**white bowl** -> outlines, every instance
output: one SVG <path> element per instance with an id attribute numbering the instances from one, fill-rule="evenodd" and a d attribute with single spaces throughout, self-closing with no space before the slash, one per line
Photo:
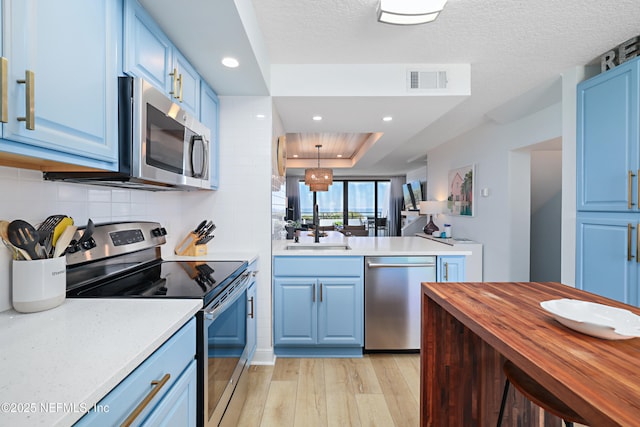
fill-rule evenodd
<path id="1" fill-rule="evenodd" d="M 640 337 L 640 317 L 627 310 L 596 303 L 572 299 L 559 299 L 540 302 L 541 307 L 548 312 L 560 323 L 572 329 L 582 333 L 600 338 L 612 340 L 622 340 Z"/>

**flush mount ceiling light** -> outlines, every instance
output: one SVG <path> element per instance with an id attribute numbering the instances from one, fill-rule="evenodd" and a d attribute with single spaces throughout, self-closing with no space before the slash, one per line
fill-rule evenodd
<path id="1" fill-rule="evenodd" d="M 316 115 L 317 116 L 313 116 L 312 119 L 314 121 L 321 121 L 323 119 L 322 116 Z"/>
<path id="2" fill-rule="evenodd" d="M 388 122 L 393 120 L 394 119 L 390 116 L 386 116 L 382 118 L 383 121 Z"/>
<path id="3" fill-rule="evenodd" d="M 433 21 L 443 9 L 447 0 L 379 0 L 377 12 L 379 22 L 400 25 L 411 25 L 427 23 Z"/>
<path id="4" fill-rule="evenodd" d="M 236 59 L 232 57 L 224 57 L 221 62 L 224 66 L 230 68 L 235 68 L 239 66 L 239 61 Z"/>
<path id="5" fill-rule="evenodd" d="M 333 173 L 331 169 L 325 168 L 320 168 L 320 149 L 323 145 L 318 145 L 314 146 L 318 149 L 318 168 L 310 168 L 305 170 L 305 184 L 309 186 L 310 191 L 314 192 L 319 191 L 328 191 L 328 186 L 332 184 L 333 178 Z"/>

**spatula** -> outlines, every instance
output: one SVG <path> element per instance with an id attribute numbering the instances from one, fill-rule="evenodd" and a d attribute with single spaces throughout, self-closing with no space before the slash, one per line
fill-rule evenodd
<path id="1" fill-rule="evenodd" d="M 39 238 L 37 230 L 32 225 L 25 221 L 21 220 L 13 220 L 8 227 L 8 235 L 10 243 L 16 247 L 25 250 L 31 259 L 41 259 L 36 250 L 36 246 Z"/>

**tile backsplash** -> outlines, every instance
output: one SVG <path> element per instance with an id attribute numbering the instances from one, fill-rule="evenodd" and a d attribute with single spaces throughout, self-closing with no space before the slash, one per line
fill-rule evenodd
<path id="1" fill-rule="evenodd" d="M 44 220 L 47 216 L 55 214 L 64 214 L 72 217 L 76 225 L 84 227 L 90 217 L 96 223 L 130 220 L 151 220 L 160 222 L 168 229 L 181 227 L 181 194 L 174 192 L 153 192 L 57 182 L 43 181 L 42 172 L 8 167 L 0 167 L 0 193 L 3 199 L 0 205 L 0 219 L 8 220 L 21 219 L 28 221 L 35 226 Z M 10 251 L 0 246 L 0 312 L 11 308 L 10 289 L 10 278 L 11 262 Z"/>

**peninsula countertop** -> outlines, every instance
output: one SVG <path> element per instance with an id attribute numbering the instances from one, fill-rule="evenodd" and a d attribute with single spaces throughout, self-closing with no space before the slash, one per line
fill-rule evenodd
<path id="1" fill-rule="evenodd" d="M 67 299 L 61 306 L 43 312 L 24 314 L 9 310 L 0 313 L 0 425 L 23 426 L 70 426 L 120 382 L 187 322 L 203 306 L 200 299 Z"/>
<path id="2" fill-rule="evenodd" d="M 346 236 L 336 231 L 329 231 L 326 237 L 320 237 L 320 245 L 345 245 L 350 249 L 305 249 L 314 244 L 314 239 L 310 232 L 301 232 L 298 245 L 292 240 L 272 240 L 272 255 L 277 256 L 433 256 L 460 255 L 466 257 L 466 280 L 473 281 L 482 281 L 482 245 L 476 242 L 466 241 L 452 244 L 450 239 L 448 243 L 431 240 L 416 236 L 388 237 Z"/>
<path id="3" fill-rule="evenodd" d="M 422 348 L 427 349 L 421 362 L 421 386 L 424 399 L 421 403 L 422 425 L 495 425 L 504 378 L 500 367 L 504 359 L 510 360 L 595 426 L 636 426 L 640 417 L 640 372 L 637 367 L 640 354 L 640 338 L 625 340 L 606 340 L 585 335 L 563 326 L 539 306 L 542 301 L 567 298 L 589 301 L 627 309 L 640 316 L 640 309 L 557 283 L 423 283 Z M 459 387 L 460 391 L 448 401 L 442 401 L 444 388 Z M 515 420 L 505 420 L 504 425 L 515 425 Z M 474 413 L 464 410 L 471 407 L 478 408 Z M 516 411 L 523 415 L 526 407 Z"/>

